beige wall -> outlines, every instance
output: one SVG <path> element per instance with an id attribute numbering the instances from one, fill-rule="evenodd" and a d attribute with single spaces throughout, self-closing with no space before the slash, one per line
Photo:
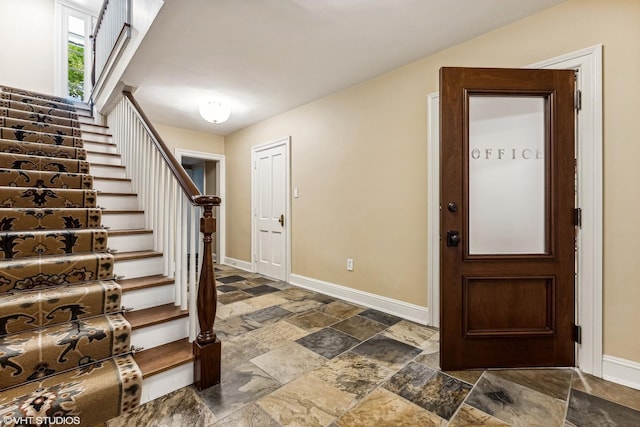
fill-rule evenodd
<path id="1" fill-rule="evenodd" d="M 205 184 L 206 194 L 213 194 L 217 195 L 219 194 L 216 189 L 217 181 L 216 177 L 217 169 L 217 161 L 204 161 L 205 173 Z M 212 250 L 214 254 L 218 254 L 219 240 L 219 233 L 216 233 L 216 240 L 213 246 Z M 221 208 L 217 207 L 214 210 L 214 217 L 220 218 L 219 209 Z"/>
<path id="2" fill-rule="evenodd" d="M 640 340 L 633 339 L 633 327 L 640 324 L 640 311 L 636 307 L 640 301 L 640 264 L 636 259 L 635 243 L 640 239 L 640 229 L 636 220 L 640 204 L 640 193 L 628 185 L 639 182 L 640 134 L 637 118 L 640 111 L 640 51 L 637 46 L 640 35 L 640 2 L 636 0 L 573 0 L 371 80 L 232 134 L 225 139 L 227 162 L 227 256 L 250 261 L 250 146 L 290 135 L 292 139 L 292 187 L 300 188 L 300 198 L 292 200 L 292 219 L 293 273 L 311 277 L 423 306 L 427 305 L 427 150 L 427 94 L 438 91 L 438 69 L 442 66 L 480 66 L 519 67 L 600 43 L 604 44 L 604 192 L 605 202 L 604 329 L 606 354 L 640 362 Z M 355 272 L 346 272 L 344 261 L 349 257 L 355 258 Z"/>
<path id="3" fill-rule="evenodd" d="M 168 147 L 175 153 L 175 149 L 179 149 L 219 154 L 224 154 L 225 150 L 224 145 L 224 137 L 219 135 L 191 130 L 157 123 L 153 123 L 154 126 Z"/>
<path id="4" fill-rule="evenodd" d="M 216 177 L 217 161 L 205 161 L 205 185 L 207 194 L 217 194 L 216 189 L 217 182 Z"/>
<path id="5" fill-rule="evenodd" d="M 4 17 L 0 26 L 0 38 L 3 42 L 0 64 L 0 84 L 52 94 L 54 93 L 54 0 L 1 0 L 0 5 L 0 17 Z M 15 43 L 8 43 L 8 41 L 18 41 Z"/>

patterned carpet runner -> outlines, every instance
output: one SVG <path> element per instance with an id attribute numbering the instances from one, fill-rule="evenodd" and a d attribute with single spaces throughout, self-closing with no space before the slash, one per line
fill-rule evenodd
<path id="1" fill-rule="evenodd" d="M 0 426 L 25 425 L 72 425 L 93 426 L 138 406 L 140 400 L 142 376 L 130 352 L 131 327 L 122 315 L 120 286 L 113 280 L 114 257 L 107 249 L 107 231 L 101 225 L 101 211 L 97 206 L 97 196 L 83 146 L 82 135 L 74 106 L 63 99 L 0 86 Z"/>

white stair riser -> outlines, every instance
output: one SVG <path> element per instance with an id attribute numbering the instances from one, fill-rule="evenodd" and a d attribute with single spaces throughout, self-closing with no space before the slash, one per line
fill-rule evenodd
<path id="1" fill-rule="evenodd" d="M 89 132 L 103 134 L 111 134 L 109 128 L 105 128 L 98 125 L 81 123 L 80 129 L 84 132 Z M 89 138 L 94 135 L 88 135 Z"/>
<path id="2" fill-rule="evenodd" d="M 76 113 L 80 116 L 91 116 L 93 115 L 91 110 L 87 108 L 78 106 L 76 106 Z"/>
<path id="3" fill-rule="evenodd" d="M 80 115 L 79 113 L 78 117 L 78 121 L 82 124 L 94 124 L 95 122 L 95 118 L 91 117 L 88 117 L 84 115 Z"/>
<path id="4" fill-rule="evenodd" d="M 114 230 L 124 230 L 141 229 L 145 228 L 145 219 L 143 213 L 119 214 L 111 214 L 103 211 L 102 218 L 102 223 L 104 226 Z"/>
<path id="5" fill-rule="evenodd" d="M 88 151 L 96 152 L 105 153 L 117 154 L 117 145 L 108 145 L 94 142 L 84 141 L 84 148 Z"/>
<path id="6" fill-rule="evenodd" d="M 121 166 L 121 158 L 118 156 L 109 155 L 105 153 L 100 153 L 88 152 L 87 155 L 87 160 L 91 163 L 97 163 L 117 166 Z"/>
<path id="7" fill-rule="evenodd" d="M 107 209 L 116 210 L 138 210 L 138 201 L 137 196 L 108 195 L 98 193 L 97 201 L 99 206 Z"/>
<path id="8" fill-rule="evenodd" d="M 174 284 L 167 284 L 169 285 L 164 285 L 129 291 L 123 293 L 122 304 L 125 307 L 137 310 L 173 303 L 175 300 L 175 288 Z"/>
<path id="9" fill-rule="evenodd" d="M 83 133 L 83 140 L 86 142 L 101 142 L 112 143 L 112 137 L 110 136 L 91 133 Z"/>
<path id="10" fill-rule="evenodd" d="M 163 256 L 155 256 L 146 258 L 125 260 L 116 260 L 114 267 L 114 275 L 118 276 L 122 276 L 126 279 L 142 277 L 163 274 L 164 271 Z"/>
<path id="11" fill-rule="evenodd" d="M 142 388 L 141 405 L 155 399 L 192 384 L 193 383 L 194 371 L 193 362 L 190 362 L 146 378 L 143 381 Z"/>
<path id="12" fill-rule="evenodd" d="M 142 328 L 132 331 L 132 337 L 131 342 L 134 346 L 149 349 L 188 337 L 188 333 L 189 317 L 181 318 Z"/>
<path id="13" fill-rule="evenodd" d="M 92 164 L 94 165 L 90 165 L 90 174 L 96 177 L 104 177 L 123 178 L 127 178 L 126 173 L 126 169 L 121 167 L 115 167 L 103 166 Z"/>
<path id="14" fill-rule="evenodd" d="M 130 181 L 121 181 L 107 180 L 94 177 L 94 189 L 104 192 L 112 192 L 129 193 L 133 191 L 132 186 Z"/>
<path id="15" fill-rule="evenodd" d="M 139 251 L 146 250 L 154 250 L 154 242 L 153 233 L 145 233 L 143 234 L 121 235 L 114 235 L 116 236 L 109 235 L 108 240 L 108 248 L 115 249 L 119 252 Z"/>

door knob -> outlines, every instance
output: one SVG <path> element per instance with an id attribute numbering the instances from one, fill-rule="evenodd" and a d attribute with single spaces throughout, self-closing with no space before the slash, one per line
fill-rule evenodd
<path id="1" fill-rule="evenodd" d="M 447 231 L 447 246 L 458 246 L 460 242 L 460 236 L 458 231 Z"/>
<path id="2" fill-rule="evenodd" d="M 457 210 L 457 204 L 454 202 L 449 202 L 447 206 L 448 210 L 451 212 L 456 212 Z"/>
<path id="3" fill-rule="evenodd" d="M 283 228 L 284 226 L 284 220 L 285 222 L 284 216 L 285 215 L 281 214 L 279 219 L 278 221 Z"/>

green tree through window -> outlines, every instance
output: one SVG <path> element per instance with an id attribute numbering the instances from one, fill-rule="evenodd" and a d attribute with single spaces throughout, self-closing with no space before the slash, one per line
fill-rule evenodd
<path id="1" fill-rule="evenodd" d="M 82 100 L 84 97 L 84 46 L 70 41 L 68 43 L 68 80 L 69 96 Z"/>

